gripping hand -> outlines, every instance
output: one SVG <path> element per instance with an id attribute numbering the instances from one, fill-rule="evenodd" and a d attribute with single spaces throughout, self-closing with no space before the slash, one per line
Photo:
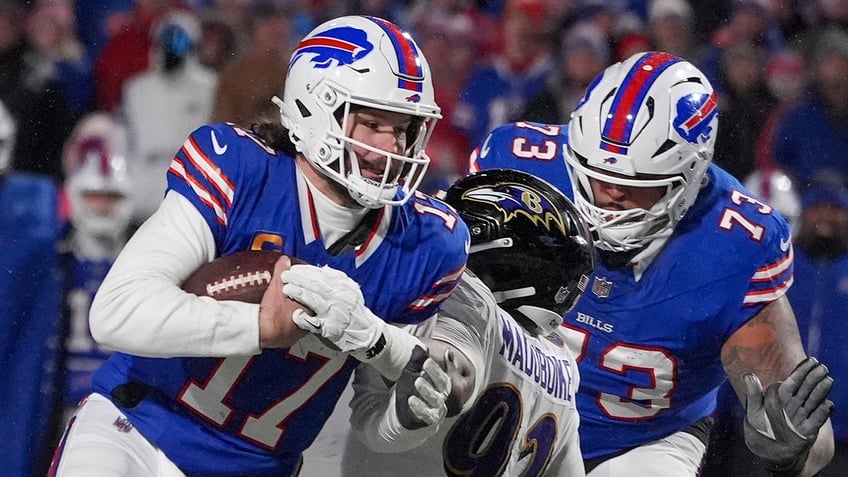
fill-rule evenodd
<path id="1" fill-rule="evenodd" d="M 386 324 L 365 306 L 363 296 L 358 284 L 344 273 L 327 266 L 319 267 L 311 265 L 297 264 L 282 273 L 283 291 L 288 297 L 308 307 L 315 313 L 313 317 L 303 310 L 296 310 L 292 315 L 292 319 L 298 327 L 323 337 L 344 352 L 361 352 L 366 354 L 375 352 L 375 345 L 385 344 L 383 333 Z"/>
<path id="2" fill-rule="evenodd" d="M 404 368 L 395 387 L 396 398 L 395 405 L 399 423 L 405 428 L 412 430 L 440 423 L 446 415 L 447 411 L 446 401 L 450 393 L 451 382 L 445 370 L 436 363 L 421 346 L 415 346 L 410 359 Z"/>
<path id="3" fill-rule="evenodd" d="M 765 461 L 770 472 L 774 475 L 784 476 L 797 475 L 803 467 L 809 450 L 815 441 L 819 430 L 829 417 L 834 405 L 827 397 L 834 383 L 826 367 L 813 358 L 807 358 L 798 365 L 785 381 L 772 383 L 764 392 L 758 378 L 751 373 L 743 377 L 746 396 L 746 419 L 744 425 L 745 442 L 751 451 Z"/>

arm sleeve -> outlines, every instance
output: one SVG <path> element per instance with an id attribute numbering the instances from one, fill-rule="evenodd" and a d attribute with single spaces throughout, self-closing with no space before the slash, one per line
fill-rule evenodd
<path id="1" fill-rule="evenodd" d="M 429 426 L 414 430 L 403 428 L 398 421 L 395 409 L 396 402 L 394 385 L 383 378 L 378 369 L 369 365 L 361 365 L 357 369 L 353 382 L 354 395 L 350 403 L 352 432 L 358 440 L 374 452 L 389 453 L 398 453 L 417 447 L 438 431 L 439 425 Z M 417 325 L 408 325 L 402 328 L 416 336 L 426 336 L 432 332 L 436 319 L 433 317 Z"/>
<path id="2" fill-rule="evenodd" d="M 475 402 L 485 383 L 486 379 L 487 360 L 481 336 L 473 331 L 469 326 L 464 325 L 458 320 L 445 316 L 439 316 L 431 338 L 447 343 L 465 356 L 473 364 L 475 376 L 475 383 L 473 392 L 463 404 L 461 413 L 466 412 Z"/>
<path id="3" fill-rule="evenodd" d="M 216 253 L 212 234 L 201 215 L 186 198 L 172 191 L 167 194 L 160 207 L 139 229 L 125 246 L 94 298 L 90 314 L 90 325 L 93 337 L 100 343 L 121 352 L 150 357 L 212 357 L 259 354 L 259 305 L 232 301 L 220 301 L 187 293 L 179 285 L 200 265 L 213 259 Z"/>

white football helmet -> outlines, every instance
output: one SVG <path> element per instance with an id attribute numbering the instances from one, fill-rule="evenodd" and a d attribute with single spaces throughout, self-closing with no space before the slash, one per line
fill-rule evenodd
<path id="1" fill-rule="evenodd" d="M 569 127 L 569 146 L 565 153 L 576 205 L 591 227 L 599 249 L 616 252 L 636 250 L 644 247 L 653 240 L 667 237 L 693 204 L 704 181 L 706 171 L 712 159 L 718 121 L 716 95 L 706 77 L 693 65 L 674 55 L 658 52 L 638 53 L 623 62 L 612 65 L 599 75 L 588 88 L 583 99 L 571 116 Z M 596 206 L 590 184 L 590 178 L 611 184 L 629 187 L 666 187 L 666 192 L 650 209 L 608 210 Z"/>
<path id="2" fill-rule="evenodd" d="M 757 197 L 773 207 L 786 219 L 789 224 L 793 234 L 797 232 L 802 209 L 800 198 L 793 181 L 787 174 L 778 169 L 763 169 L 754 171 L 745 179 L 744 184 L 747 189 Z"/>
<path id="3" fill-rule="evenodd" d="M 129 198 L 131 184 L 128 179 L 126 163 L 123 153 L 124 140 L 123 129 L 107 115 L 102 113 L 93 113 L 82 120 L 73 133 L 64 151 L 63 164 L 66 176 L 65 185 L 70 207 L 70 220 L 77 232 L 95 237 L 117 239 L 124 235 L 129 225 L 132 214 L 132 205 Z M 84 196 L 91 193 L 111 194 L 119 199 L 108 213 L 94 211 L 87 205 Z"/>
<path id="4" fill-rule="evenodd" d="M 0 101 L 0 177 L 12 166 L 12 156 L 14 149 L 17 129 L 16 122 L 2 101 Z"/>
<path id="5" fill-rule="evenodd" d="M 272 100 L 280 107 L 282 123 L 298 151 L 327 176 L 346 187 L 351 196 L 364 207 L 375 208 L 384 205 L 400 205 L 406 202 L 417 188 L 430 162 L 424 150 L 437 120 L 441 118 L 440 109 L 436 104 L 429 66 L 420 49 L 411 37 L 392 23 L 376 17 L 346 16 L 326 22 L 312 30 L 296 47 L 291 58 L 282 101 L 276 97 Z M 413 123 L 416 130 L 410 131 L 405 155 L 383 151 L 354 140 L 346 135 L 348 115 L 352 106 L 359 106 L 406 114 L 419 119 Z M 360 174 L 358 161 L 352 149 L 353 145 L 386 155 L 387 159 L 381 183 L 367 179 Z M 402 168 L 391 166 L 401 162 Z"/>

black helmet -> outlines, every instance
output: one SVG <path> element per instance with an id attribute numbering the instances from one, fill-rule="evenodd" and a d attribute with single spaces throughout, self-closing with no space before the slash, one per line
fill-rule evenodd
<path id="1" fill-rule="evenodd" d="M 516 311 L 533 322 L 537 329 L 531 331 L 544 334 L 561 324 L 563 316 L 577 300 L 594 268 L 594 249 L 588 230 L 571 201 L 561 192 L 540 178 L 520 171 L 507 169 L 491 169 L 472 174 L 455 182 L 443 196 L 445 202 L 453 206 L 468 226 L 471 237 L 471 247 L 467 268 L 479 277 L 491 290 L 500 306 L 514 315 Z"/>

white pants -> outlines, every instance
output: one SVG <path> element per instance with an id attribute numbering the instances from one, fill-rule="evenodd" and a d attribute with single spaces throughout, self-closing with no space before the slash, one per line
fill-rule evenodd
<path id="1" fill-rule="evenodd" d="M 122 412 L 109 400 L 98 394 L 92 394 L 82 402 L 70 421 L 55 456 L 49 477 L 186 477 L 183 473 L 158 449 L 142 436 L 129 422 Z"/>
<path id="2" fill-rule="evenodd" d="M 689 433 L 681 431 L 666 438 L 655 441 L 631 450 L 621 455 L 606 461 L 595 468 L 586 477 L 697 477 L 706 451 L 706 446 L 696 437 Z"/>

